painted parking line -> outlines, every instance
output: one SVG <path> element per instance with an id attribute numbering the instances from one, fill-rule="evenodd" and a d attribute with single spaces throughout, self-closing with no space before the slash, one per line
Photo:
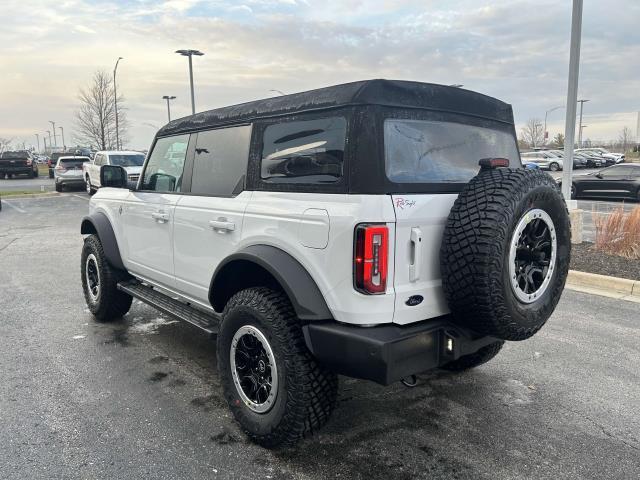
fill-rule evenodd
<path id="1" fill-rule="evenodd" d="M 10 207 L 14 209 L 20 213 L 27 213 L 26 211 L 14 205 L 6 200 L 4 200 L 3 199 L 2 204 Z"/>

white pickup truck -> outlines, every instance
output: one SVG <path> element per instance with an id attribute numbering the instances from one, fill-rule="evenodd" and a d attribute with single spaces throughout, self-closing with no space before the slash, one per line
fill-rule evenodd
<path id="1" fill-rule="evenodd" d="M 104 165 L 108 165 L 121 166 L 127 171 L 128 181 L 137 182 L 139 178 L 145 158 L 144 153 L 133 151 L 98 151 L 91 162 L 85 162 L 83 166 L 83 175 L 86 186 L 86 190 L 89 195 L 93 195 L 100 186 L 100 168 Z"/>

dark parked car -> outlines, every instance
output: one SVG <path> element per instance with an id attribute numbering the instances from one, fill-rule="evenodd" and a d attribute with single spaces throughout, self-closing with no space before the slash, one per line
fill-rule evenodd
<path id="1" fill-rule="evenodd" d="M 18 175 L 22 174 L 34 178 L 38 176 L 38 168 L 36 163 L 30 152 L 26 151 L 7 151 L 0 154 L 0 178 L 2 178 L 6 175 L 9 179 L 14 175 Z"/>
<path id="2" fill-rule="evenodd" d="M 640 202 L 640 164 L 620 164 L 605 168 L 597 172 L 585 175 L 575 176 L 572 181 L 571 198 L 590 197 L 610 198 L 619 199 L 633 199 Z"/>

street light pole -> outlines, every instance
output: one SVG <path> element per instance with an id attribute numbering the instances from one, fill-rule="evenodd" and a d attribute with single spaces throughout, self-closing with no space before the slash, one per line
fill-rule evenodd
<path id="1" fill-rule="evenodd" d="M 40 147 L 39 134 L 36 133 L 35 135 L 37 139 L 38 154 L 39 152 L 40 154 Z"/>
<path id="2" fill-rule="evenodd" d="M 114 99 L 115 120 L 116 140 L 116 150 L 120 150 L 119 137 L 119 122 L 117 104 L 117 98 L 116 77 L 117 69 L 119 62 L 124 57 L 118 57 L 114 68 L 113 75 Z"/>
<path id="3" fill-rule="evenodd" d="M 49 147 L 51 150 L 52 146 L 51 133 L 48 129 L 46 132 L 48 133 L 49 137 Z"/>
<path id="4" fill-rule="evenodd" d="M 545 112 L 544 129 L 543 145 L 546 145 L 547 141 L 548 134 L 547 133 L 547 118 L 548 114 L 554 111 L 565 107 L 563 106 L 558 106 L 548 110 Z"/>
<path id="5" fill-rule="evenodd" d="M 176 98 L 176 96 L 169 96 L 165 95 L 165 96 L 161 97 L 166 100 L 167 106 L 168 121 L 170 122 L 171 121 L 170 104 L 170 100 L 172 100 Z"/>
<path id="6" fill-rule="evenodd" d="M 53 130 L 54 144 L 57 148 L 57 139 L 55 131 L 55 123 L 54 121 L 50 121 L 48 122 L 52 124 Z"/>
<path id="7" fill-rule="evenodd" d="M 583 148 L 582 137 L 582 130 L 581 126 L 582 126 L 583 111 L 583 107 L 584 103 L 590 101 L 587 99 L 581 99 L 576 102 L 580 103 L 580 107 L 579 126 L 580 124 L 578 143 L 579 148 Z"/>
<path id="8" fill-rule="evenodd" d="M 61 130 L 61 137 L 63 146 L 63 150 L 67 151 L 66 150 L 66 147 L 64 137 L 64 130 L 62 126 L 59 126 L 61 127 L 57 127 Z"/>
<path id="9" fill-rule="evenodd" d="M 191 93 L 191 98 L 192 114 L 195 114 L 194 86 L 193 80 L 192 55 L 201 56 L 205 54 L 197 50 L 189 49 L 187 50 L 178 50 L 175 52 L 183 56 L 187 56 L 189 64 L 190 89 Z"/>
<path id="10" fill-rule="evenodd" d="M 46 136 L 43 135 L 44 152 L 46 155 L 47 151 L 47 147 Z"/>
<path id="11" fill-rule="evenodd" d="M 565 126 L 565 134 L 564 155 L 562 183 L 562 192 L 567 204 L 573 210 L 577 209 L 577 202 L 571 202 L 571 194 L 574 146 L 575 136 L 576 116 L 579 70 L 583 0 L 573 0 L 571 32 L 569 73 L 568 81 L 567 100 L 566 104 L 567 108 Z"/>

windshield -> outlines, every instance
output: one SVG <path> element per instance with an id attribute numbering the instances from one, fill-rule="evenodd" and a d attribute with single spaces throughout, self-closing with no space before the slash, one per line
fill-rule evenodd
<path id="1" fill-rule="evenodd" d="M 493 129 L 449 122 L 395 119 L 387 119 L 384 125 L 386 175 L 390 180 L 397 183 L 465 183 L 475 176 L 479 170 L 478 161 L 483 158 L 507 158 L 512 166 L 521 166 L 515 138 L 513 134 Z"/>
<path id="2" fill-rule="evenodd" d="M 144 162 L 145 156 L 142 154 L 110 154 L 109 157 L 111 165 L 126 167 L 131 166 L 142 166 Z"/>

